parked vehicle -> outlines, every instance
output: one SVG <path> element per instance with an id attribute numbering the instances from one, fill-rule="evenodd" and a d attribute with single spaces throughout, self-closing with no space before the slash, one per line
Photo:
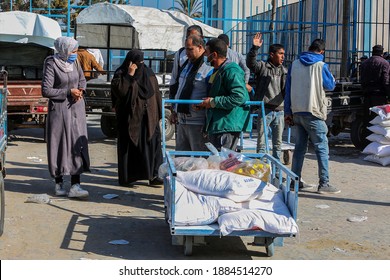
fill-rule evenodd
<path id="1" fill-rule="evenodd" d="M 196 24 L 201 25 L 205 37 L 217 37 L 223 31 L 204 24 L 178 12 L 161 10 L 153 8 L 136 6 L 112 4 L 106 2 L 92 5 L 80 12 L 76 20 L 75 37 L 81 46 L 88 48 L 96 48 L 106 51 L 106 58 L 105 63 L 108 75 L 98 77 L 98 79 L 87 81 L 87 92 L 85 97 L 88 113 L 95 114 L 101 114 L 101 129 L 106 136 L 112 137 L 116 136 L 115 115 L 112 111 L 110 85 L 114 70 L 119 66 L 127 51 L 135 48 L 145 50 L 145 63 L 153 69 L 159 80 L 160 90 L 163 98 L 168 97 L 168 92 L 170 77 L 170 54 L 180 49 L 184 43 L 186 28 L 191 25 Z M 166 137 L 168 141 L 173 135 L 176 128 L 168 122 L 171 112 L 169 108 L 165 108 Z"/>
<path id="2" fill-rule="evenodd" d="M 47 17 L 33 13 L 16 11 L 14 12 L 4 12 L 0 13 L 0 22 L 8 22 L 0 25 L 0 66 L 4 67 L 8 74 L 8 109 L 8 130 L 12 130 L 16 128 L 31 127 L 44 127 L 47 113 L 48 104 L 48 100 L 42 97 L 41 90 L 41 83 L 44 59 L 54 52 L 53 45 L 55 39 L 61 36 L 61 30 L 59 24 L 55 21 Z"/>
<path id="3" fill-rule="evenodd" d="M 328 115 L 327 122 L 329 129 L 329 133 L 335 136 L 344 131 L 349 132 L 351 140 L 355 147 L 362 150 L 364 141 L 364 136 L 363 132 L 365 128 L 363 120 L 364 110 L 364 94 L 360 83 L 348 82 L 338 82 L 335 89 L 331 92 L 327 92 L 326 95 L 328 99 Z"/>

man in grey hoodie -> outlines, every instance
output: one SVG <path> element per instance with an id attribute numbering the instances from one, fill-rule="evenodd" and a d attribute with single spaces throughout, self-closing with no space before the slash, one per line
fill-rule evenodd
<path id="1" fill-rule="evenodd" d="M 256 85 L 255 100 L 264 101 L 266 125 L 272 129 L 272 156 L 281 161 L 281 156 L 282 136 L 284 128 L 284 116 L 283 107 L 285 84 L 287 71 L 283 65 L 285 51 L 283 46 L 279 44 L 274 44 L 269 47 L 269 57 L 267 61 L 256 61 L 257 51 L 261 47 L 263 42 L 261 33 L 257 33 L 253 39 L 253 45 L 248 54 L 247 55 L 247 65 L 251 71 L 255 74 L 256 80 Z M 265 142 L 263 122 L 261 114 L 259 114 L 257 125 L 258 125 L 259 136 L 257 142 L 257 152 L 265 153 Z"/>
<path id="2" fill-rule="evenodd" d="M 285 122 L 289 125 L 295 126 L 295 148 L 292 161 L 292 171 L 301 178 L 301 173 L 305 154 L 307 150 L 308 140 L 310 139 L 313 144 L 317 158 L 319 178 L 318 193 L 325 194 L 332 194 L 339 193 L 340 190 L 329 184 L 329 172 L 328 167 L 329 151 L 327 135 L 328 129 L 325 121 L 327 117 L 327 103 L 325 90 L 333 90 L 335 87 L 335 81 L 328 67 L 324 62 L 325 42 L 321 39 L 317 39 L 312 42 L 309 48 L 308 52 L 301 53 L 300 57 L 292 63 L 288 72 L 286 87 L 286 93 L 284 106 L 285 116 Z M 304 189 L 306 184 L 300 181 L 299 190 Z"/>

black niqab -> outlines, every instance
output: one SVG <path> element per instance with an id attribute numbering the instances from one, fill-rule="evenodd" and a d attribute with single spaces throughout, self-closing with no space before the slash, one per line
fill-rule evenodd
<path id="1" fill-rule="evenodd" d="M 121 66 L 116 70 L 115 75 L 125 75 L 128 73 L 128 69 L 130 64 L 130 62 L 136 64 L 138 68 L 135 72 L 134 77 L 138 85 L 138 95 L 144 99 L 148 99 L 154 95 L 153 89 L 149 77 L 151 73 L 150 69 L 143 64 L 144 58 L 144 53 L 139 50 L 130 50 L 127 55 L 125 59 Z"/>

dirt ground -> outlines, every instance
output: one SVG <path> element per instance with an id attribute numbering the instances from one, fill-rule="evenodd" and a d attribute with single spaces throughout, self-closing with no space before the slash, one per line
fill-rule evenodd
<path id="1" fill-rule="evenodd" d="M 98 117 L 89 117 L 89 131 L 92 172 L 82 176 L 82 184 L 90 193 L 89 199 L 85 201 L 53 197 L 53 183 L 47 170 L 46 146 L 43 141 L 43 129 L 24 129 L 13 131 L 9 139 L 7 154 L 7 176 L 5 182 L 6 219 L 4 233 L 0 240 L 0 260 L 75 260 L 82 259 L 183 260 L 195 259 L 205 260 L 212 259 L 249 260 L 253 259 L 298 260 L 390 260 L 390 224 L 389 213 L 390 199 L 389 168 L 364 161 L 361 153 L 352 146 L 347 133 L 330 139 L 330 168 L 331 182 L 343 191 L 338 195 L 319 195 L 315 191 L 303 192 L 299 195 L 298 218 L 299 236 L 295 238 L 284 238 L 284 247 L 276 247 L 274 256 L 270 258 L 266 256 L 264 247 L 256 247 L 249 244 L 254 240 L 247 237 L 206 237 L 206 245 L 194 248 L 192 257 L 184 257 L 182 246 L 173 246 L 168 226 L 164 220 L 163 189 L 140 184 L 132 188 L 119 187 L 117 183 L 116 140 L 105 138 L 100 130 Z M 313 152 L 309 151 L 305 159 L 304 177 L 308 183 L 317 183 L 317 163 Z M 50 196 L 50 204 L 26 203 L 27 198 L 35 194 L 46 194 Z M 365 216 L 367 220 L 360 222 L 348 222 L 347 218 Z M 110 241 L 123 239 L 130 242 L 126 245 L 111 245 Z M 111 199 L 102 198 L 107 194 L 117 194 L 119 198 Z"/>

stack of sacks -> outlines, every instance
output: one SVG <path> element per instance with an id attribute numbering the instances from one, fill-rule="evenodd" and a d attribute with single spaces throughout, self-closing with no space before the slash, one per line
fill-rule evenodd
<path id="1" fill-rule="evenodd" d="M 255 178 L 241 175 L 221 170 L 213 170 L 207 169 L 183 172 L 177 171 L 175 198 L 175 225 L 206 225 L 218 222 L 222 235 L 227 235 L 233 231 L 239 230 L 260 229 L 271 233 L 282 234 L 295 234 L 299 231 L 296 223 L 283 200 L 283 195 L 281 191 L 272 185 Z"/>
<path id="2" fill-rule="evenodd" d="M 384 105 L 371 108 L 369 109 L 379 115 L 369 122 L 373 125 L 367 128 L 374 133 L 370 135 L 366 138 L 371 142 L 363 151 L 364 154 L 370 154 L 363 159 L 365 160 L 381 164 L 381 165 L 386 166 L 390 164 L 390 105 Z"/>

